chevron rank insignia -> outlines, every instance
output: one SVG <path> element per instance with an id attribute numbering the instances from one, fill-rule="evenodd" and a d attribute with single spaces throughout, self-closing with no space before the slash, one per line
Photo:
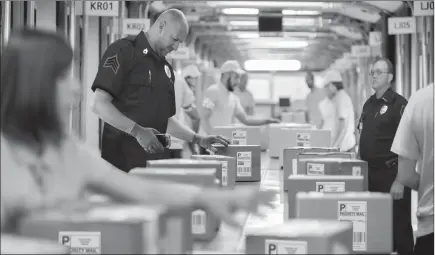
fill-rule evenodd
<path id="1" fill-rule="evenodd" d="M 108 57 L 105 62 L 104 61 L 103 67 L 107 68 L 111 68 L 114 73 L 116 74 L 118 71 L 120 66 L 117 55 L 113 55 L 115 56 Z"/>

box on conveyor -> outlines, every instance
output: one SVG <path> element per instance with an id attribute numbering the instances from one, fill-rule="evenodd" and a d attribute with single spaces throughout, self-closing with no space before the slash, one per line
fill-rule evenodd
<path id="1" fill-rule="evenodd" d="M 260 127 L 258 126 L 230 125 L 232 126 L 218 126 L 213 129 L 215 135 L 221 135 L 226 137 L 230 139 L 231 143 L 237 145 L 261 145 L 261 136 Z"/>
<path id="2" fill-rule="evenodd" d="M 152 160 L 147 161 L 147 167 L 158 168 L 168 168 L 173 169 L 171 168 L 182 169 L 202 169 L 206 168 L 211 169 L 211 168 L 215 169 L 215 175 L 217 180 L 221 183 L 222 171 L 222 163 L 219 161 L 203 160 L 189 159 L 183 158 L 177 159 L 179 158 L 170 159 Z"/>
<path id="3" fill-rule="evenodd" d="M 281 113 L 281 121 L 285 123 L 294 123 L 303 124 L 307 123 L 305 111 L 293 111 L 291 112 L 285 112 Z"/>
<path id="4" fill-rule="evenodd" d="M 296 164 L 294 168 L 292 168 L 292 174 L 307 174 L 305 173 L 307 172 L 302 169 L 300 171 L 297 167 L 297 162 L 301 161 L 299 160 L 314 159 L 334 158 L 339 159 L 355 159 L 355 153 L 351 152 L 345 152 L 333 151 L 331 152 L 304 152 L 300 153 L 297 155 Z"/>
<path id="5" fill-rule="evenodd" d="M 332 220 L 349 221 L 353 222 L 353 250 L 357 253 L 369 253 L 374 254 L 391 253 L 392 249 L 392 199 L 390 194 L 384 193 L 357 192 L 341 193 L 330 193 L 308 192 L 310 193 L 299 192 L 296 197 L 297 218 L 312 219 L 325 219 Z"/>
<path id="6" fill-rule="evenodd" d="M 282 157 L 280 157 L 280 162 L 282 158 L 282 162 L 281 167 L 282 165 L 284 173 L 284 177 L 287 178 L 287 177 L 295 172 L 294 168 L 298 169 L 297 168 L 297 157 L 299 153 L 304 153 L 309 152 L 318 153 L 322 152 L 326 153 L 331 152 L 338 152 L 339 150 L 338 148 L 328 147 L 303 147 L 297 146 L 299 147 L 288 147 L 283 149 L 282 153 Z"/>
<path id="7" fill-rule="evenodd" d="M 191 230 L 191 208 L 170 208 L 165 206 L 125 205 L 115 204 L 91 205 L 73 210 L 58 210 L 54 209 L 42 212 L 36 212 L 23 219 L 18 228 L 18 233 L 23 236 L 49 239 L 70 247 L 71 253 L 116 254 L 149 254 L 188 253 L 192 251 L 193 245 Z"/>
<path id="8" fill-rule="evenodd" d="M 223 155 L 235 158 L 237 167 L 236 178 L 236 182 L 257 182 L 261 181 L 261 149 L 259 145 L 230 145 L 227 147 L 220 145 L 214 145 L 217 150 L 215 154 L 219 155 Z"/>
<path id="9" fill-rule="evenodd" d="M 204 168 L 200 169 L 162 168 L 154 168 L 148 167 L 146 168 L 136 168 L 128 173 L 131 174 L 146 178 L 152 180 L 159 180 L 170 181 L 189 184 L 204 187 L 208 187 L 219 186 L 215 181 L 215 168 L 211 169 Z M 194 208 L 194 209 L 191 215 L 192 233 L 195 241 L 211 241 L 217 234 L 220 228 L 221 220 L 203 208 Z"/>
<path id="10" fill-rule="evenodd" d="M 213 162 L 216 161 L 220 162 L 222 166 L 221 168 L 222 170 L 218 173 L 217 171 L 217 177 L 220 181 L 222 187 L 233 188 L 235 187 L 236 177 L 236 160 L 234 157 L 230 157 L 221 155 L 191 155 L 191 158 L 195 160 L 199 160 L 204 161 L 208 160 Z"/>
<path id="11" fill-rule="evenodd" d="M 298 165 L 297 172 L 302 174 L 311 175 L 350 175 L 357 176 L 362 175 L 364 178 L 364 190 L 367 191 L 368 189 L 368 165 L 366 161 L 355 159 L 331 158 L 307 158 L 298 160 Z"/>
<path id="12" fill-rule="evenodd" d="M 269 156 L 273 158 L 279 158 L 282 152 L 281 153 L 282 148 L 290 147 L 294 147 L 290 145 L 285 145 L 289 143 L 282 133 L 284 128 L 285 129 L 291 129 L 306 130 L 310 130 L 314 127 L 310 124 L 285 123 L 279 123 L 277 124 L 270 124 L 268 130 L 269 128 Z"/>
<path id="13" fill-rule="evenodd" d="M 260 143 L 261 149 L 262 151 L 266 151 L 269 147 L 269 125 L 264 125 L 260 126 Z"/>
<path id="14" fill-rule="evenodd" d="M 348 222 L 316 220 L 293 219 L 282 224 L 255 228 L 247 228 L 245 232 L 246 236 L 245 245 L 246 249 L 244 253 L 249 254 L 339 254 L 352 254 L 352 223 Z"/>
<path id="15" fill-rule="evenodd" d="M 52 241 L 44 239 L 28 238 L 19 236 L 11 235 L 1 234 L 1 254 L 58 254 L 70 254 L 70 249 L 57 241 Z"/>
<path id="16" fill-rule="evenodd" d="M 299 192 L 322 192 L 326 193 L 349 192 L 360 192 L 364 191 L 363 182 L 363 176 L 337 176 L 339 175 L 330 176 L 326 175 L 322 176 L 292 175 L 285 181 L 285 185 L 288 189 L 287 195 L 288 209 L 289 207 L 288 214 L 285 219 L 290 218 L 296 218 L 296 194 Z"/>

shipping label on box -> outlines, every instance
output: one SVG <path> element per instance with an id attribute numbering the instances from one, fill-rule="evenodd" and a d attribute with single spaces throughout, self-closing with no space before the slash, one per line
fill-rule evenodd
<path id="1" fill-rule="evenodd" d="M 345 182 L 316 182 L 316 189 L 314 189 L 318 192 L 331 193 L 341 192 L 345 192 Z"/>
<path id="2" fill-rule="evenodd" d="M 338 201 L 338 220 L 343 221 L 348 221 L 353 222 L 353 251 L 366 251 L 367 249 L 367 201 Z"/>
<path id="3" fill-rule="evenodd" d="M 324 164 L 314 163 L 307 163 L 307 175 L 325 175 L 325 168 Z"/>
<path id="4" fill-rule="evenodd" d="M 228 162 L 226 161 L 221 161 L 222 167 L 222 176 L 221 180 L 222 186 L 228 186 Z"/>
<path id="5" fill-rule="evenodd" d="M 305 147 L 310 147 L 311 135 L 311 134 L 307 132 L 308 133 L 303 132 L 305 133 L 300 132 L 302 133 L 297 133 L 296 138 L 296 146 Z"/>
<path id="6" fill-rule="evenodd" d="M 71 254 L 101 254 L 101 232 L 92 232 L 84 231 L 86 232 L 74 231 L 69 232 L 63 231 L 59 231 L 59 243 L 70 248 Z"/>
<path id="7" fill-rule="evenodd" d="M 206 232 L 206 212 L 202 210 L 197 210 L 192 212 L 192 234 L 199 235 L 205 234 Z"/>
<path id="8" fill-rule="evenodd" d="M 237 155 L 237 176 L 240 177 L 248 177 L 252 176 L 252 154 L 249 150 L 248 152 L 238 152 Z"/>
<path id="9" fill-rule="evenodd" d="M 231 143 L 237 145 L 247 145 L 247 131 L 245 130 L 236 130 L 232 131 L 232 139 Z"/>
<path id="10" fill-rule="evenodd" d="M 284 240 L 274 240 L 266 239 L 265 242 L 265 254 L 307 254 L 307 241 Z"/>

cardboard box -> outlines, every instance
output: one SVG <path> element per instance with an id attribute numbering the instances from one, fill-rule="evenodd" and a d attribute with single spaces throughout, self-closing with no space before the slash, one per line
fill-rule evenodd
<path id="1" fill-rule="evenodd" d="M 314 127 L 310 124 L 285 123 L 279 123 L 277 124 L 270 124 L 269 127 L 269 156 L 272 158 L 279 158 L 281 153 L 282 148 L 290 147 L 294 147 L 295 146 L 287 145 L 289 142 L 288 139 L 284 137 L 285 133 L 284 129 L 286 130 L 291 129 L 306 130 L 310 130 Z"/>
<path id="2" fill-rule="evenodd" d="M 332 221 L 295 219 L 276 225 L 246 229 L 246 249 L 245 254 L 336 254 L 340 251 L 344 254 L 352 254 L 352 223 L 348 222 Z"/>
<path id="3" fill-rule="evenodd" d="M 366 161 L 354 159 L 330 158 L 309 158 L 305 159 L 300 159 L 298 162 L 298 173 L 309 175 L 352 175 L 357 176 L 362 175 L 364 178 L 364 190 L 367 191 L 368 189 L 368 165 Z"/>
<path id="4" fill-rule="evenodd" d="M 215 154 L 219 155 L 223 155 L 233 157 L 236 159 L 237 169 L 236 182 L 257 182 L 261 181 L 261 149 L 259 145 L 230 145 L 227 147 L 220 145 L 214 147 L 218 150 Z"/>
<path id="5" fill-rule="evenodd" d="M 220 183 L 222 185 L 221 181 L 222 177 L 222 164 L 220 161 L 204 160 L 191 159 L 181 158 L 174 158 L 176 159 L 171 159 L 151 160 L 147 161 L 147 167 L 156 168 L 168 168 L 173 169 L 171 168 L 182 169 L 202 169 L 206 168 L 211 169 L 215 169 L 215 174 L 216 178 Z"/>
<path id="6" fill-rule="evenodd" d="M 191 155 L 191 158 L 195 160 L 207 161 L 218 161 L 221 163 L 222 167 L 221 166 L 221 171 L 217 172 L 217 177 L 220 181 L 222 187 L 227 188 L 231 188 L 231 189 L 235 187 L 236 177 L 236 160 L 234 157 L 230 157 L 221 155 Z"/>
<path id="7" fill-rule="evenodd" d="M 264 126 L 260 126 L 260 141 L 261 149 L 262 151 L 266 151 L 269 147 L 269 125 L 262 125 Z"/>
<path id="8" fill-rule="evenodd" d="M 338 152 L 339 148 L 325 147 L 289 147 L 283 149 L 283 156 L 279 159 L 282 159 L 282 164 L 279 166 L 283 166 L 284 176 L 286 178 L 295 172 L 294 168 L 297 169 L 297 156 L 299 153 L 310 152 Z"/>
<path id="9" fill-rule="evenodd" d="M 332 151 L 330 152 L 307 152 L 299 153 L 297 156 L 296 162 L 298 162 L 301 160 L 312 159 L 322 159 L 326 158 L 345 159 L 355 159 L 355 154 L 352 152 L 346 152 Z M 307 172 L 302 169 L 299 170 L 297 167 L 297 163 L 296 163 L 296 167 L 292 169 L 292 173 L 299 174 L 307 174 L 305 173 Z"/>
<path id="10" fill-rule="evenodd" d="M 1 234 L 1 254 L 70 254 L 70 249 L 56 241 L 51 241 L 44 239 L 29 238 L 18 236 L 11 235 Z"/>
<path id="11" fill-rule="evenodd" d="M 306 113 L 302 111 L 298 111 L 300 112 L 285 112 L 281 113 L 281 119 L 283 123 L 294 123 L 303 124 L 307 123 L 306 117 Z"/>
<path id="12" fill-rule="evenodd" d="M 230 139 L 231 143 L 237 145 L 261 145 L 261 137 L 260 126 L 254 126 L 234 125 L 229 126 L 218 126 L 213 129 L 215 135 L 221 135 L 226 137 Z"/>
<path id="13" fill-rule="evenodd" d="M 353 251 L 359 253 L 369 253 L 374 254 L 387 253 L 391 253 L 393 241 L 392 236 L 392 199 L 390 194 L 384 193 L 357 192 L 353 193 L 325 193 L 313 192 L 305 193 L 301 192 L 296 195 L 297 211 L 297 218 L 312 219 L 324 219 L 346 221 L 353 221 Z"/>
<path id="14" fill-rule="evenodd" d="M 288 189 L 287 196 L 288 208 L 289 208 L 287 217 L 284 219 L 292 218 L 296 218 L 296 194 L 299 192 L 310 192 L 312 191 L 329 193 L 344 192 L 360 192 L 364 191 L 363 182 L 363 176 L 337 176 L 339 175 L 329 176 L 326 175 L 322 176 L 292 175 L 285 181 L 285 185 Z"/>
<path id="15" fill-rule="evenodd" d="M 148 167 L 146 168 L 140 168 L 134 169 L 128 173 L 130 174 L 137 175 L 149 179 L 171 181 L 195 185 L 203 187 L 209 187 L 218 186 L 219 184 L 215 182 L 215 169 L 200 168 L 196 169 L 166 168 L 154 168 Z M 211 241 L 217 234 L 220 228 L 221 220 L 203 208 L 194 208 L 191 215 L 192 219 L 191 221 L 192 227 L 191 227 L 194 240 L 197 241 Z"/>
<path id="16" fill-rule="evenodd" d="M 35 213 L 23 219 L 19 227 L 18 234 L 25 236 L 49 239 L 71 247 L 71 253 L 82 253 L 86 251 L 98 254 L 126 254 L 187 253 L 191 251 L 193 246 L 191 227 L 190 208 L 178 209 L 174 210 L 165 206 L 121 205 L 117 204 L 91 205 L 75 210 L 51 210 Z"/>

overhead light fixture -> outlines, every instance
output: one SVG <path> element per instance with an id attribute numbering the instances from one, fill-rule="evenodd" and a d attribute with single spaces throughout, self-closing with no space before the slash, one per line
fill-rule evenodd
<path id="1" fill-rule="evenodd" d="M 228 15 L 258 15 L 259 11 L 258 9 L 254 8 L 224 8 L 226 9 L 222 9 L 222 13 Z"/>
<path id="2" fill-rule="evenodd" d="M 229 21 L 229 23 L 231 26 L 258 26 L 258 21 L 256 20 L 233 20 Z"/>
<path id="3" fill-rule="evenodd" d="M 247 48 L 264 49 L 271 49 L 275 48 L 290 49 L 298 49 L 307 47 L 310 44 L 306 41 L 285 41 L 269 40 L 266 38 L 260 38 L 257 40 L 248 42 L 247 46 L 249 47 Z"/>
<path id="4" fill-rule="evenodd" d="M 301 65 L 300 61 L 296 60 L 266 60 L 268 59 L 262 60 L 258 60 L 252 59 L 244 62 L 244 67 L 246 71 L 296 71 L 300 70 L 301 66 Z"/>
<path id="5" fill-rule="evenodd" d="M 238 7 L 247 7 L 251 8 L 260 7 L 271 7 L 276 8 L 274 7 L 280 8 L 278 7 L 285 8 L 299 8 L 303 7 L 314 8 L 321 8 L 325 6 L 325 2 L 319 2 L 297 1 L 208 1 L 208 5 L 215 7 L 219 6 Z M 326 5 L 327 7 L 327 2 Z"/>
<path id="6" fill-rule="evenodd" d="M 237 33 L 237 38 L 244 39 L 248 39 L 259 38 L 260 36 L 259 34 L 254 32 L 255 33 Z"/>
<path id="7" fill-rule="evenodd" d="M 317 18 L 283 18 L 283 26 L 313 26 L 317 25 L 319 21 L 318 20 Z M 230 20 L 229 23 L 230 26 L 242 26 L 253 27 L 258 26 L 258 20 Z"/>
<path id="8" fill-rule="evenodd" d="M 282 10 L 282 14 L 285 15 L 305 15 L 309 16 L 310 15 L 318 15 L 322 12 L 318 11 L 312 10 Z"/>

